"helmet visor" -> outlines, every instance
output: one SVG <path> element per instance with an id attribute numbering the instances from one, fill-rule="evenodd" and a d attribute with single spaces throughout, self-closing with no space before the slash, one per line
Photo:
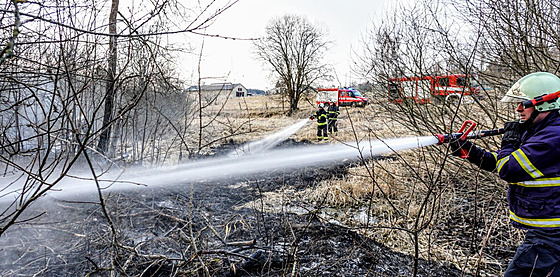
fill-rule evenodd
<path id="1" fill-rule="evenodd" d="M 529 98 L 525 96 L 525 97 L 518 95 L 512 95 L 506 94 L 500 101 L 500 102 L 511 103 L 517 103 L 522 102 L 527 100 L 531 100 Z"/>
<path id="2" fill-rule="evenodd" d="M 521 102 L 526 100 L 530 100 L 530 99 L 526 94 L 521 91 L 521 87 L 519 81 L 518 81 L 509 89 L 505 95 L 500 101 L 503 102 L 512 103 L 516 103 Z"/>

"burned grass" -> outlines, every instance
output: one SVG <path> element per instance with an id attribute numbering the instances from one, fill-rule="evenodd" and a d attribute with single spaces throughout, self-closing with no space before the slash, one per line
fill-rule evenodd
<path id="1" fill-rule="evenodd" d="M 308 168 L 240 179 L 184 184 L 170 189 L 140 190 L 136 193 L 114 194 L 107 197 L 105 204 L 110 213 L 111 221 L 117 233 L 113 233 L 94 197 L 73 202 L 61 201 L 45 202 L 34 208 L 34 213 L 44 213 L 40 221 L 32 224 L 21 224 L 7 233 L 1 241 L 2 259 L 0 274 L 4 276 L 21 276 L 37 274 L 48 276 L 106 276 L 116 273 L 129 276 L 280 276 L 295 274 L 307 276 L 411 276 L 413 258 L 406 254 L 394 251 L 356 230 L 325 219 L 323 210 L 327 207 L 318 202 L 311 206 L 303 205 L 291 198 L 280 200 L 271 208 L 264 201 L 265 194 L 283 194 L 289 198 L 289 191 L 296 193 L 311 189 L 321 182 L 343 177 L 357 165 L 348 163 L 342 166 Z M 461 272 L 453 265 L 420 260 L 418 276 L 460 276 Z"/>

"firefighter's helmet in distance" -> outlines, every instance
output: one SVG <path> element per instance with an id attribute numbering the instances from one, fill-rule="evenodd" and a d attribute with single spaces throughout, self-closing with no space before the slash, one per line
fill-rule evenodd
<path id="1" fill-rule="evenodd" d="M 324 103 L 320 103 L 319 106 L 319 108 L 324 108 Z"/>
<path id="2" fill-rule="evenodd" d="M 536 72 L 527 75 L 518 80 L 508 91 L 505 96 L 501 100 L 501 102 L 517 103 L 533 99 L 540 96 L 556 92 L 560 90 L 560 78 L 551 73 L 545 72 Z M 544 103 L 535 107 L 540 112 L 560 109 L 560 99 L 550 103 Z"/>

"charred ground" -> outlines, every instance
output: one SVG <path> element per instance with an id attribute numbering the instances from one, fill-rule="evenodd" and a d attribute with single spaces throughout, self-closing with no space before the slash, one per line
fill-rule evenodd
<path id="1" fill-rule="evenodd" d="M 284 276 L 293 274 L 303 276 L 412 276 L 413 257 L 394 251 L 353 229 L 341 225 L 324 217 L 321 211 L 326 207 L 321 201 L 314 203 L 303 203 L 290 199 L 279 199 L 276 209 L 272 211 L 259 203 L 264 194 L 286 191 L 298 191 L 315 186 L 324 179 L 342 178 L 355 163 L 347 163 L 335 166 L 270 172 L 256 176 L 211 182 L 180 184 L 170 188 L 153 190 L 143 189 L 133 192 L 108 195 L 105 200 L 105 207 L 110 213 L 111 221 L 107 220 L 96 196 L 78 201 L 44 201 L 38 204 L 28 216 L 41 215 L 38 220 L 17 225 L 0 239 L 1 255 L 0 276 L 30 276 L 36 274 L 47 276 L 107 276 L 115 272 L 125 276 L 202 276 L 206 274 L 213 276 Z M 452 265 L 419 260 L 418 276 L 468 276 Z M 287 145 L 296 143 L 288 140 Z"/>

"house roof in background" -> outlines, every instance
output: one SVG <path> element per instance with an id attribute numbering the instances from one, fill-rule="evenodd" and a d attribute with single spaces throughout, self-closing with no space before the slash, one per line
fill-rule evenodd
<path id="1" fill-rule="evenodd" d="M 209 91 L 232 90 L 236 87 L 242 85 L 238 83 L 213 83 L 209 85 L 204 85 L 200 86 L 200 90 L 203 91 Z M 197 91 L 199 90 L 199 86 L 195 85 L 190 87 L 186 90 L 191 91 Z"/>

